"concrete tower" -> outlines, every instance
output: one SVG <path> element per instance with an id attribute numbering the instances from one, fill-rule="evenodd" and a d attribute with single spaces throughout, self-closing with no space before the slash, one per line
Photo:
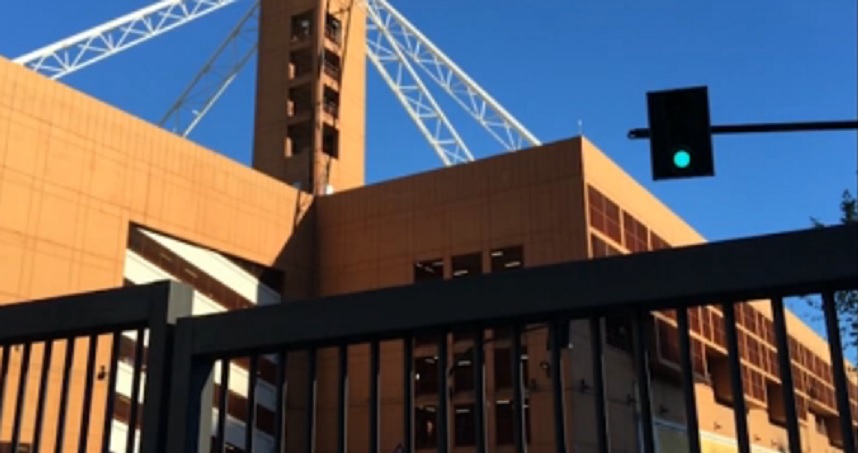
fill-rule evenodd
<path id="1" fill-rule="evenodd" d="M 298 184 L 306 191 L 320 194 L 357 187 L 364 184 L 364 152 L 366 45 L 365 13 L 356 0 L 261 0 L 253 163 L 254 168 L 284 182 Z"/>

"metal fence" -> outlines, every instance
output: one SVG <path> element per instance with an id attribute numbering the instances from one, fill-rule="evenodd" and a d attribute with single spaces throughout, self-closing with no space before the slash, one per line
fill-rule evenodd
<path id="1" fill-rule="evenodd" d="M 675 323 L 677 335 L 677 378 L 683 399 L 686 451 L 702 451 L 695 389 L 697 362 L 694 307 L 717 305 L 720 341 L 724 349 L 738 452 L 751 453 L 745 394 L 749 384 L 743 375 L 744 343 L 737 326 L 743 323 L 745 300 L 771 300 L 770 336 L 777 352 L 766 366 L 780 377 L 778 396 L 783 402 L 786 451 L 803 452 L 798 411 L 804 407 L 793 362 L 802 353 L 787 333 L 783 299 L 794 295 L 820 294 L 823 302 L 831 364 L 825 375 L 833 389 L 827 404 L 836 410 L 839 449 L 855 453 L 855 423 L 834 302 L 836 292 L 858 287 L 858 226 L 853 225 L 708 244 L 442 281 L 191 318 L 192 290 L 184 285 L 164 282 L 0 307 L 0 451 L 23 452 L 118 451 L 156 453 L 259 451 L 309 453 L 381 452 L 384 432 L 382 390 L 393 385 L 401 389 L 397 452 L 406 453 L 432 448 L 439 453 L 452 451 L 451 438 L 466 436 L 474 452 L 500 451 L 488 437 L 490 422 L 486 365 L 488 345 L 503 333 L 508 341 L 511 423 L 504 452 L 550 451 L 561 453 L 579 451 L 570 431 L 569 375 L 584 365 L 569 358 L 571 324 L 586 325 L 591 385 L 581 382 L 592 397 L 593 451 L 612 452 L 623 436 L 637 436 L 634 449 L 647 453 L 658 452 L 652 378 L 655 370 L 652 312 L 667 313 Z M 606 367 L 613 332 L 606 322 L 620 315 L 629 321 L 628 342 L 636 387 L 629 399 L 638 409 L 637 434 L 613 430 Z M 437 349 L 432 440 L 415 434 L 416 346 L 432 337 Z M 535 392 L 524 367 L 522 333 L 535 330 L 544 334 L 545 412 L 533 428 L 550 441 L 536 449 L 530 437 L 528 400 Z M 466 383 L 473 398 L 473 423 L 450 431 L 452 391 L 448 375 L 464 357 L 472 367 Z M 351 420 L 350 365 L 356 347 L 364 348 L 367 367 L 365 413 Z M 468 339 L 470 348 L 451 355 L 449 337 Z M 365 446 L 354 448 L 347 435 L 365 427 Z M 264 379 L 272 411 L 262 410 L 257 403 Z M 241 435 L 227 431 L 236 418 L 246 426 Z M 261 446 L 254 432 L 264 430 L 271 443 Z M 246 396 L 239 398 L 232 393 L 235 386 L 245 386 Z M 229 438 L 244 437 L 241 447 L 227 444 Z M 394 348 L 397 359 L 384 359 Z M 333 396 L 318 390 L 331 387 Z M 328 373 L 318 373 L 324 361 Z"/>
<path id="2" fill-rule="evenodd" d="M 273 451 L 282 452 L 291 437 L 304 440 L 288 450 L 315 453 L 320 436 L 335 439 L 332 451 L 346 453 L 349 443 L 349 346 L 369 345 L 367 445 L 361 451 L 380 453 L 380 388 L 394 383 L 381 381 L 381 343 L 399 339 L 403 347 L 400 376 L 395 384 L 403 387 L 401 452 L 415 451 L 413 339 L 435 335 L 438 353 L 435 447 L 438 453 L 450 451 L 447 334 L 472 336 L 475 452 L 487 452 L 484 332 L 491 329 L 511 329 L 515 453 L 525 453 L 529 445 L 525 425 L 525 389 L 520 361 L 521 331 L 534 324 L 548 325 L 549 335 L 547 372 L 552 389 L 554 448 L 557 453 L 570 450 L 564 376 L 572 364 L 561 361 L 571 320 L 586 320 L 590 324 L 596 451 L 613 452 L 606 396 L 604 317 L 624 313 L 631 319 L 634 366 L 637 383 L 636 403 L 640 408 L 640 452 L 656 452 L 651 384 L 652 343 L 644 321 L 651 311 L 675 311 L 679 337 L 679 361 L 684 399 L 688 452 L 701 451 L 695 396 L 688 308 L 719 304 L 722 315 L 738 452 L 751 452 L 735 303 L 759 299 L 771 300 L 773 329 L 790 452 L 802 452 L 791 354 L 784 313 L 784 297 L 820 293 L 824 302 L 835 401 L 843 452 L 855 453 L 855 435 L 846 373 L 833 298 L 836 291 L 856 288 L 858 280 L 858 227 L 852 225 L 731 241 L 438 282 L 428 283 L 180 320 L 176 328 L 166 437 L 157 450 L 170 453 L 225 451 L 228 367 L 221 367 L 219 396 L 214 395 L 214 363 L 250 356 L 246 427 L 256 427 L 254 407 L 258 358 L 263 354 L 275 354 L 276 371 Z M 317 355 L 324 347 L 337 350 L 336 407 L 332 431 L 319 431 Z M 303 401 L 303 420 L 285 431 L 287 389 Z M 306 351 L 301 370 L 303 385 L 297 389 L 287 378 L 296 351 Z M 246 429 L 243 450 L 254 451 L 253 429 Z M 209 423 L 218 408 L 218 419 Z"/>
<path id="3" fill-rule="evenodd" d="M 170 281 L 137 286 L 16 304 L 0 308 L 0 431 L 1 449 L 10 452 L 65 452 L 112 451 L 115 418 L 123 418 L 126 426 L 140 429 L 127 429 L 126 444 L 133 447 L 139 442 L 140 451 L 156 453 L 158 440 L 163 437 L 168 393 L 168 372 L 171 361 L 173 328 L 177 317 L 191 315 L 192 290 L 188 287 Z M 130 398 L 119 399 L 118 386 L 125 377 L 129 382 Z M 122 364 L 131 369 L 129 375 L 121 374 Z M 144 340 L 148 335 L 148 345 L 144 350 Z M 11 417 L 11 425 L 3 415 Z"/>

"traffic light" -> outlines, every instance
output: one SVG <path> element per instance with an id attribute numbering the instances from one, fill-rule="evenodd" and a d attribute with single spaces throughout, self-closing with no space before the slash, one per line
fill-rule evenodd
<path id="1" fill-rule="evenodd" d="M 714 176 L 714 165 L 707 88 L 704 86 L 647 93 L 648 114 L 653 180 L 708 176 Z"/>

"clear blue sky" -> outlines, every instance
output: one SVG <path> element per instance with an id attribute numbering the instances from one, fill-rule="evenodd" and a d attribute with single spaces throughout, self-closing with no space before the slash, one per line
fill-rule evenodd
<path id="1" fill-rule="evenodd" d="M 677 0 L 568 0 L 524 3 L 501 0 L 393 1 L 406 16 L 544 142 L 577 134 L 579 119 L 583 120 L 585 135 L 708 238 L 714 240 L 808 227 L 810 215 L 835 222 L 840 194 L 845 189 L 855 190 L 858 173 L 855 132 L 721 137 L 715 138 L 717 178 L 656 183 L 649 179 L 648 143 L 626 140 L 627 129 L 646 125 L 645 94 L 647 90 L 702 84 L 708 85 L 713 123 L 850 119 L 858 115 L 856 2 L 844 0 L 681 1 Z M 64 82 L 153 122 L 163 114 L 250 3 L 243 0 L 230 7 L 67 78 Z M 14 57 L 148 4 L 147 0 L 30 0 L 4 3 L 0 17 L 0 55 Z M 369 67 L 368 180 L 377 181 L 437 167 L 441 164 L 377 74 Z M 250 159 L 255 67 L 249 67 L 191 138 L 245 163 Z M 476 154 L 485 157 L 501 150 L 449 102 L 442 102 Z"/>

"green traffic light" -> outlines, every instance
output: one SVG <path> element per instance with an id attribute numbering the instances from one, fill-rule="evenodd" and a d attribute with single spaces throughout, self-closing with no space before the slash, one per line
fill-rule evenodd
<path id="1" fill-rule="evenodd" d="M 689 152 L 683 149 L 681 149 L 674 153 L 673 160 L 674 164 L 677 168 L 684 169 L 690 165 L 691 159 Z"/>

